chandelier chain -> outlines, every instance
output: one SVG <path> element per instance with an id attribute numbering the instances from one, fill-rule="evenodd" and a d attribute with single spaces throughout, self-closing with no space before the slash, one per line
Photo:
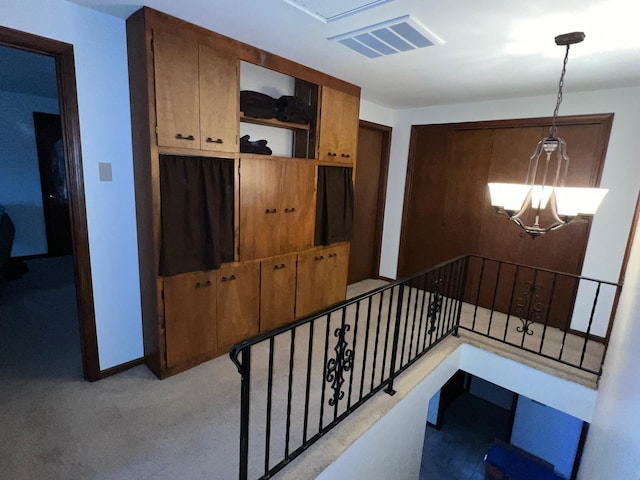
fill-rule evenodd
<path id="1" fill-rule="evenodd" d="M 566 69 L 568 61 L 570 44 L 566 44 L 566 51 L 563 63 L 563 66 L 558 86 L 557 100 L 552 119 L 552 125 L 549 132 L 549 136 L 552 138 L 555 138 L 557 132 L 557 128 L 556 121 L 558 114 L 560 105 L 563 99 L 563 94 L 564 78 L 566 73 Z"/>

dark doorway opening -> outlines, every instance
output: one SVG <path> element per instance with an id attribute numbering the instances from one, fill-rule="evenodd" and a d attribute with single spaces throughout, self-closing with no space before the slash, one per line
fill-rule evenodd
<path id="1" fill-rule="evenodd" d="M 75 282 L 75 295 L 77 302 L 77 312 L 80 334 L 83 375 L 85 379 L 92 381 L 100 379 L 101 375 L 99 364 L 89 249 L 80 140 L 79 123 L 73 45 L 7 28 L 0 27 L 0 45 L 53 57 L 55 61 L 62 144 L 68 200 L 68 218 L 71 234 L 71 249 L 73 260 L 73 270 Z"/>

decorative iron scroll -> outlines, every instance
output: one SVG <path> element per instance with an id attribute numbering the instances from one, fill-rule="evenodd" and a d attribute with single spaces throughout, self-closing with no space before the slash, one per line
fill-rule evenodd
<path id="1" fill-rule="evenodd" d="M 438 314 L 441 310 L 443 301 L 443 295 L 439 292 L 443 284 L 443 279 L 441 278 L 433 282 L 435 289 L 432 293 L 429 303 L 427 313 L 427 317 L 430 323 L 430 326 L 427 332 L 428 334 L 432 334 L 436 329 L 436 321 Z"/>
<path id="2" fill-rule="evenodd" d="M 517 332 L 529 335 L 533 335 L 534 331 L 530 328 L 532 324 L 536 322 L 540 323 L 542 319 L 545 307 L 544 303 L 539 301 L 540 296 L 539 292 L 544 286 L 539 283 L 534 283 L 531 281 L 527 281 L 524 293 L 516 301 L 515 312 L 522 324 L 516 328 Z"/>
<path id="3" fill-rule="evenodd" d="M 338 339 L 334 348 L 337 356 L 328 360 L 326 367 L 326 381 L 330 383 L 334 392 L 333 397 L 328 400 L 329 406 L 335 406 L 339 400 L 344 399 L 344 391 L 341 390 L 344 380 L 343 373 L 351 370 L 353 363 L 353 349 L 348 349 L 345 339 L 345 335 L 351 328 L 349 324 L 345 324 L 344 326 L 335 330 L 334 334 Z"/>

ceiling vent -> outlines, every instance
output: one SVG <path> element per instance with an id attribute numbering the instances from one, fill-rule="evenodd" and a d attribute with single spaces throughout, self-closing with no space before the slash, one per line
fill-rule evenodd
<path id="1" fill-rule="evenodd" d="M 339 35 L 329 37 L 329 40 L 334 40 L 357 52 L 369 58 L 374 58 L 436 45 L 442 45 L 444 41 L 409 15 L 400 17 Z"/>
<path id="2" fill-rule="evenodd" d="M 283 0 L 313 17 L 324 22 L 329 22 L 350 16 L 364 10 L 372 8 L 394 0 Z"/>

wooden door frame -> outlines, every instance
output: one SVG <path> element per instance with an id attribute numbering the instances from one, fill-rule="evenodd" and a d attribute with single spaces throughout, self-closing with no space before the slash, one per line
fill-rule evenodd
<path id="1" fill-rule="evenodd" d="M 75 68 L 73 45 L 5 27 L 0 27 L 0 45 L 7 46 L 53 57 L 55 60 L 59 107 L 62 124 L 62 134 L 65 156 L 67 183 L 70 198 L 69 205 L 71 222 L 76 293 L 84 379 L 91 381 L 96 381 L 103 377 L 99 364 L 97 337 L 90 259 L 82 162 Z"/>
<path id="2" fill-rule="evenodd" d="M 363 120 L 359 120 L 359 128 L 365 128 L 377 131 L 382 133 L 381 160 L 378 184 L 378 201 L 376 207 L 376 221 L 372 270 L 371 277 L 377 279 L 382 278 L 380 275 L 380 266 L 384 217 L 385 208 L 391 145 L 392 127 Z M 358 163 L 356 160 L 356 170 Z"/>

